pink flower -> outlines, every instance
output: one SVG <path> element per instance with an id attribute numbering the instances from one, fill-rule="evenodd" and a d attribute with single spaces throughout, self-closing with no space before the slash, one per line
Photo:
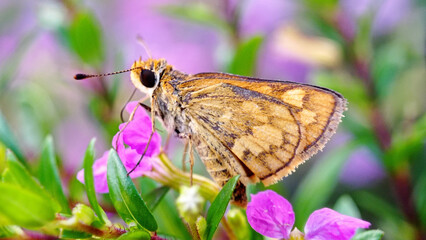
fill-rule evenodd
<path id="1" fill-rule="evenodd" d="M 288 239 L 290 235 L 295 220 L 295 216 L 291 204 L 284 198 L 271 190 L 267 190 L 251 196 L 252 200 L 248 204 L 246 213 L 248 221 L 252 228 L 263 235 L 273 238 L 281 238 Z M 354 235 L 357 228 L 368 228 L 370 223 L 362 220 L 341 214 L 329 208 L 323 208 L 313 212 L 308 219 L 304 229 L 305 235 L 304 239 L 309 240 L 348 240 Z"/>
<path id="2" fill-rule="evenodd" d="M 120 124 L 119 128 L 122 130 L 121 134 L 117 133 L 113 138 L 112 145 L 116 149 L 123 164 L 128 172 L 132 170 L 140 159 L 145 149 L 149 139 L 151 126 L 151 121 L 145 110 L 138 106 L 133 119 L 125 128 L 126 123 Z M 160 151 L 161 143 L 161 138 L 158 133 L 154 133 L 145 155 L 139 165 L 130 175 L 131 178 L 139 177 L 151 171 L 152 167 L 152 158 L 156 157 Z M 107 171 L 108 151 L 106 151 L 101 158 L 97 159 L 93 166 L 94 182 L 96 192 L 103 193 L 108 193 L 107 176 Z M 136 102 L 131 102 L 126 106 L 126 110 L 131 113 L 138 103 Z M 84 184 L 84 170 L 80 170 L 77 175 L 77 179 Z"/>
<path id="3" fill-rule="evenodd" d="M 288 238 L 295 220 L 295 216 L 291 204 L 287 200 L 271 190 L 267 190 L 251 196 L 251 202 L 248 204 L 246 212 L 248 221 L 253 228 L 255 230 L 263 235 L 273 238 Z"/>

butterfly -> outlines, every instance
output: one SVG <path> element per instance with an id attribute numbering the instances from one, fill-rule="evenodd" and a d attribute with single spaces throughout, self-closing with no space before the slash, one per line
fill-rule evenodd
<path id="1" fill-rule="evenodd" d="M 187 74 L 175 69 L 164 59 L 151 59 L 135 61 L 131 69 L 119 72 L 131 71 L 132 85 L 150 97 L 152 114 L 160 118 L 168 129 L 187 142 L 198 154 L 212 178 L 222 187 L 230 178 L 236 175 L 240 177 L 233 194 L 233 202 L 243 206 L 247 203 L 245 185 L 261 181 L 266 186 L 273 184 L 291 173 L 301 164 L 324 147 L 326 143 L 336 131 L 343 113 L 346 109 L 347 101 L 341 94 L 329 89 L 311 85 L 286 81 L 268 80 L 215 72 L 207 73 Z M 89 75 L 77 75 L 76 78 L 84 78 Z"/>

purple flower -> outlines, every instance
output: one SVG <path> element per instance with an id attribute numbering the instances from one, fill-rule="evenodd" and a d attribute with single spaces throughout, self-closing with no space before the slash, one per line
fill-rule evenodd
<path id="1" fill-rule="evenodd" d="M 305 239 L 314 240 L 327 240 L 334 239 L 343 240 L 350 239 L 354 235 L 357 228 L 368 228 L 370 225 L 370 223 L 359 219 L 341 214 L 331 209 L 327 208 L 323 208 L 313 212 L 309 217 L 307 221 L 304 229 L 305 233 Z"/>
<path id="2" fill-rule="evenodd" d="M 271 190 L 267 190 L 251 196 L 252 200 L 248 204 L 246 213 L 248 221 L 252 228 L 263 235 L 273 238 L 281 238 L 288 239 L 290 235 L 295 220 L 295 216 L 291 204 L 284 198 Z M 305 235 L 304 239 L 309 240 L 348 240 L 354 235 L 357 228 L 368 228 L 370 223 L 362 220 L 341 214 L 331 209 L 323 208 L 312 213 L 307 222 L 304 229 Z"/>
<path id="3" fill-rule="evenodd" d="M 295 220 L 294 213 L 291 204 L 287 200 L 271 190 L 267 190 L 251 196 L 251 202 L 248 204 L 246 212 L 248 221 L 253 228 L 255 230 L 263 235 L 273 238 L 288 238 Z"/>
<path id="4" fill-rule="evenodd" d="M 115 135 L 113 139 L 112 144 L 116 149 L 123 164 L 128 172 L 132 170 L 136 165 L 145 149 L 149 139 L 151 125 L 151 121 L 147 113 L 138 106 L 133 119 L 126 127 L 126 123 L 121 124 L 119 127 L 122 132 Z M 142 176 L 151 171 L 152 167 L 152 158 L 156 157 L 160 151 L 161 145 L 161 138 L 158 133 L 154 133 L 145 155 L 139 165 L 130 175 L 131 179 Z M 107 150 L 100 159 L 96 160 L 93 166 L 94 182 L 96 192 L 103 193 L 108 193 L 107 177 L 106 179 L 107 170 L 108 152 Z M 131 102 L 126 106 L 126 110 L 131 113 L 138 103 L 136 102 Z M 80 170 L 77 175 L 77 179 L 83 183 L 84 183 L 84 170 Z"/>

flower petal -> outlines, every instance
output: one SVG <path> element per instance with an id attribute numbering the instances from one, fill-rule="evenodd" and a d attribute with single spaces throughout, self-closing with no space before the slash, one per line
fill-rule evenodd
<path id="1" fill-rule="evenodd" d="M 140 159 L 141 155 L 134 150 L 129 148 L 127 148 L 122 151 L 118 152 L 118 154 L 125 167 L 128 172 L 132 170 Z M 142 176 L 146 173 L 151 171 L 152 167 L 151 158 L 146 156 L 145 156 L 144 157 L 137 167 L 130 175 L 131 178 L 134 178 Z"/>
<path id="2" fill-rule="evenodd" d="M 107 164 L 109 151 L 105 151 L 102 157 L 96 160 L 92 166 L 94 179 L 95 191 L 99 193 L 107 193 L 109 192 L 108 188 L 107 179 Z M 77 178 L 80 182 L 84 183 L 84 168 L 77 173 Z"/>
<path id="3" fill-rule="evenodd" d="M 130 148 L 135 149 L 139 154 L 143 154 L 149 139 L 150 135 L 152 131 L 151 120 L 149 116 L 145 110 L 138 106 L 138 102 L 131 102 L 126 105 L 126 110 L 130 113 L 137 107 L 133 120 L 127 124 L 128 123 L 124 123 L 119 126 L 119 129 L 123 131 L 120 135 L 119 143 L 123 143 L 127 144 Z M 158 133 L 154 133 L 146 153 L 146 156 L 151 157 L 156 155 L 160 152 L 161 142 L 161 138 Z M 114 136 L 113 142 L 113 146 L 115 146 L 117 140 L 116 139 L 119 133 Z"/>
<path id="4" fill-rule="evenodd" d="M 359 219 L 341 214 L 331 209 L 327 208 L 323 208 L 313 212 L 308 219 L 304 229 L 305 233 L 305 240 L 348 240 L 354 235 L 357 228 L 368 228 L 370 225 L 370 223 Z"/>
<path id="5" fill-rule="evenodd" d="M 271 190 L 267 190 L 251 196 L 251 200 L 248 204 L 246 212 L 248 221 L 254 230 L 265 236 L 273 238 L 288 238 L 289 236 L 295 220 L 294 212 L 290 203 L 283 197 Z"/>

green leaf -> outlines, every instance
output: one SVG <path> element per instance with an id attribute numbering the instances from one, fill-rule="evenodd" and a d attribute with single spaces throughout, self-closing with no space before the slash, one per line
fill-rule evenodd
<path id="1" fill-rule="evenodd" d="M 206 219 L 207 223 L 207 227 L 205 233 L 205 239 L 209 240 L 212 239 L 215 232 L 225 212 L 227 206 L 230 200 L 238 180 L 240 176 L 238 175 L 230 179 L 225 185 L 216 197 L 209 209 L 207 215 Z"/>
<path id="2" fill-rule="evenodd" d="M 384 232 L 380 230 L 369 230 L 357 234 L 352 238 L 350 239 L 353 240 L 379 240 L 383 238 Z"/>
<path id="3" fill-rule="evenodd" d="M 132 231 L 124 234 L 120 236 L 117 240 L 150 240 L 151 238 L 151 236 L 149 232 L 142 230 L 138 230 L 136 231 Z"/>
<path id="4" fill-rule="evenodd" d="M 2 178 L 4 182 L 12 184 L 17 185 L 34 193 L 39 195 L 44 198 L 51 200 L 51 204 L 55 212 L 59 212 L 61 208 L 58 202 L 54 199 L 52 197 L 42 186 L 35 177 L 31 176 L 27 170 L 15 157 L 12 152 L 8 152 L 7 161 L 7 168 L 4 172 Z"/>
<path id="5" fill-rule="evenodd" d="M 43 145 L 39 169 L 39 179 L 41 183 L 53 197 L 55 199 L 58 201 L 61 207 L 61 213 L 71 214 L 71 211 L 69 205 L 62 188 L 61 181 L 59 176 L 57 164 L 54 151 L 53 140 L 51 136 L 47 136 L 45 140 Z"/>
<path id="6" fill-rule="evenodd" d="M 92 139 L 87 148 L 84 158 L 84 181 L 88 199 L 94 211 L 98 217 L 100 222 L 103 224 L 106 222 L 107 218 L 106 214 L 100 206 L 97 200 L 94 183 L 93 170 L 92 166 L 93 166 L 95 156 L 94 149 L 95 139 Z"/>
<path id="7" fill-rule="evenodd" d="M 42 195 L 33 192 L 29 190 L 13 184 L 0 182 L 0 225 L 18 225 L 27 228 L 35 228 L 40 227 L 50 221 L 54 220 L 56 212 L 50 200 Z"/>
<path id="8" fill-rule="evenodd" d="M 27 163 L 22 152 L 19 147 L 18 148 L 17 142 L 10 129 L 8 124 L 1 111 L 0 112 L 0 141 L 8 148 L 12 151 L 21 163 L 25 166 L 27 166 Z"/>
<path id="9" fill-rule="evenodd" d="M 256 70 L 257 58 L 260 47 L 264 39 L 262 36 L 255 36 L 240 45 L 237 50 L 231 63 L 229 68 L 229 72 L 235 74 L 247 76 L 252 76 L 255 74 Z"/>
<path id="10" fill-rule="evenodd" d="M 333 209 L 342 214 L 353 217 L 361 219 L 361 215 L 355 203 L 352 198 L 348 195 L 342 195 L 337 201 Z"/>
<path id="11" fill-rule="evenodd" d="M 65 228 L 62 232 L 61 237 L 61 239 L 80 239 L 91 238 L 92 236 L 93 235 L 85 232 L 82 232 L 70 230 L 65 230 Z"/>
<path id="12" fill-rule="evenodd" d="M 95 67 L 99 67 L 103 61 L 105 55 L 104 50 L 104 44 L 102 40 L 102 33 L 100 25 L 93 15 L 89 13 L 80 13 L 75 16 L 69 30 L 69 38 L 72 48 L 79 57 L 83 61 L 87 64 L 94 65 Z"/>
<path id="13" fill-rule="evenodd" d="M 303 226 L 309 216 L 312 212 L 320 207 L 325 203 L 332 193 L 338 181 L 339 173 L 342 166 L 349 155 L 358 144 L 352 141 L 351 143 L 347 144 L 339 149 L 326 155 L 321 161 L 316 163 L 316 164 L 310 171 L 299 186 L 292 201 L 294 210 L 297 217 L 295 226 L 300 229 L 303 229 Z"/>
<path id="14" fill-rule="evenodd" d="M 154 231 L 158 228 L 156 221 L 143 200 L 138 193 L 135 186 L 132 181 L 127 175 L 127 172 L 114 149 L 111 149 L 109 153 L 107 172 L 107 178 L 110 197 L 115 208 L 123 220 L 128 224 L 134 222 L 139 228 Z"/>
<path id="15" fill-rule="evenodd" d="M 226 21 L 219 17 L 218 14 L 213 11 L 211 7 L 206 6 L 206 4 L 199 3 L 199 4 L 192 3 L 187 5 L 166 5 L 159 7 L 159 11 L 165 14 L 173 17 L 178 18 L 192 22 L 214 27 L 228 31 L 230 30 L 230 28 Z"/>
<path id="16" fill-rule="evenodd" d="M 149 209 L 153 212 L 158 205 L 165 196 L 170 189 L 170 188 L 166 186 L 162 186 L 155 189 L 154 189 L 143 197 Z"/>

